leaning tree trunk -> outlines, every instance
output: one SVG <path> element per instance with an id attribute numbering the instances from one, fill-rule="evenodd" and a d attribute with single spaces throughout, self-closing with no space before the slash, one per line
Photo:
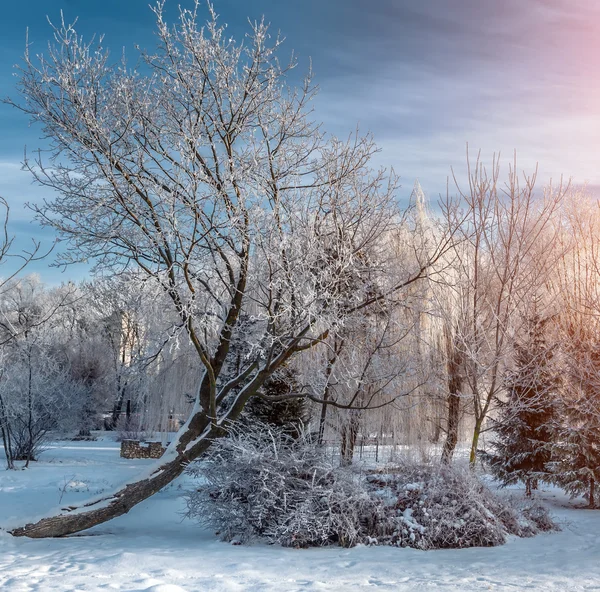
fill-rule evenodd
<path id="1" fill-rule="evenodd" d="M 179 437 L 175 446 L 176 455 L 174 459 L 161 463 L 149 477 L 128 485 L 106 498 L 80 506 L 72 506 L 63 509 L 63 514 L 42 519 L 35 523 L 31 523 L 15 529 L 10 532 L 13 536 L 25 536 L 34 538 L 61 537 L 85 530 L 127 513 L 136 505 L 150 497 L 181 475 L 189 463 L 207 450 L 215 439 L 224 436 L 224 428 L 214 424 L 209 430 L 210 420 L 204 412 L 198 412 L 194 416 L 183 433 Z"/>

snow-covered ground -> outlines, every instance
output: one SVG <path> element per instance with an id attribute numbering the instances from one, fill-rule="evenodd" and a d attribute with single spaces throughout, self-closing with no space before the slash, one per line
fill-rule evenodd
<path id="1" fill-rule="evenodd" d="M 49 540 L 15 539 L 3 531 L 0 535 L 0 591 L 117 591 L 188 592 L 233 591 L 267 592 L 379 590 L 461 592 L 473 590 L 518 591 L 532 590 L 561 591 L 600 590 L 600 512 L 569 507 L 566 498 L 554 490 L 543 493 L 564 530 L 527 539 L 512 538 L 502 547 L 427 552 L 386 547 L 333 548 L 297 550 L 261 545 L 245 547 L 221 543 L 213 534 L 181 518 L 181 495 L 186 483 L 175 484 L 132 510 L 130 514 L 98 527 L 81 536 Z M 91 442 L 64 442 L 47 449 L 29 471 L 0 471 L 0 527 L 11 527 L 60 506 L 68 505 L 108 490 L 112 485 L 132 477 L 152 461 L 119 459 L 118 444 L 108 441 Z"/>

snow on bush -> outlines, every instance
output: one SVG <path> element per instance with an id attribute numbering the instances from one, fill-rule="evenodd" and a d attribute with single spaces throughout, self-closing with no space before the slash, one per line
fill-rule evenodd
<path id="1" fill-rule="evenodd" d="M 257 538 L 286 546 L 304 547 L 334 544 L 352 546 L 359 543 L 391 545 L 427 549 L 501 545 L 508 535 L 531 536 L 541 530 L 553 529 L 554 525 L 543 506 L 530 502 L 522 506 L 506 498 L 499 497 L 482 484 L 468 469 L 404 462 L 384 473 L 360 474 L 350 468 L 334 466 L 308 438 L 293 440 L 279 430 L 260 425 L 216 442 L 209 457 L 188 470 L 200 479 L 198 488 L 187 494 L 187 515 L 216 530 L 224 540 L 242 542 Z"/>
<path id="2" fill-rule="evenodd" d="M 544 507 L 531 501 L 524 504 L 520 501 L 498 496 L 487 487 L 467 468 L 432 464 L 424 465 L 405 461 L 387 473 L 367 476 L 367 482 L 376 495 L 379 491 L 385 507 L 386 519 L 376 536 L 380 543 L 424 549 L 461 548 L 480 546 L 496 546 L 504 543 L 508 534 L 520 536 L 532 536 L 542 530 L 549 530 L 555 526 Z"/>
<path id="3" fill-rule="evenodd" d="M 352 546 L 362 541 L 369 528 L 363 525 L 374 519 L 381 509 L 379 501 L 371 497 L 358 476 L 349 470 L 335 467 L 305 437 L 297 442 L 279 430 L 262 425 L 217 441 L 208 459 L 190 469 L 193 474 L 202 475 L 205 482 L 187 496 L 187 515 L 218 530 L 223 539 L 245 541 L 257 537 L 286 546 L 309 547 L 337 543 L 343 546 Z"/>

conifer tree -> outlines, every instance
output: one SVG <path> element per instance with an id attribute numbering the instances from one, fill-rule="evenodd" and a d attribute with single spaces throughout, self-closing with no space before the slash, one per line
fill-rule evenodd
<path id="1" fill-rule="evenodd" d="M 525 483 L 527 496 L 531 495 L 532 487 L 536 486 L 538 480 L 550 481 L 548 464 L 551 460 L 554 427 L 557 410 L 557 394 L 559 380 L 554 368 L 552 349 L 545 337 L 545 321 L 536 311 L 538 303 L 534 302 L 534 311 L 525 321 L 525 334 L 522 340 L 515 344 L 515 367 L 506 375 L 505 383 L 508 394 L 507 400 L 498 402 L 499 414 L 494 424 L 495 439 L 492 444 L 493 452 L 483 455 L 494 475 L 505 485 L 521 482 Z"/>
<path id="2" fill-rule="evenodd" d="M 265 398 L 257 397 L 249 401 L 244 412 L 245 421 L 251 422 L 256 421 L 282 429 L 287 434 L 294 439 L 298 439 L 308 421 L 308 412 L 305 398 L 290 396 L 301 393 L 301 386 L 298 382 L 296 374 L 292 368 L 285 367 L 268 379 L 262 389 Z"/>
<path id="3" fill-rule="evenodd" d="M 591 508 L 598 507 L 595 493 L 596 483 L 600 482 L 600 378 L 597 373 L 600 368 L 600 349 L 596 344 L 595 339 L 576 339 L 570 353 L 569 389 L 565 391 L 562 401 L 560 420 L 556 428 L 556 442 L 553 448 L 553 482 L 562 488 L 573 497 L 583 495 L 588 501 Z M 578 333 L 587 335 L 588 331 L 584 329 Z"/>

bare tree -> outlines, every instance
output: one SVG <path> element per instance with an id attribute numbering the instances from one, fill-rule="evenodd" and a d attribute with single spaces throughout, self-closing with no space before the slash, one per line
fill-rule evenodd
<path id="1" fill-rule="evenodd" d="M 15 253 L 13 247 L 14 237 L 10 235 L 8 229 L 10 209 L 8 202 L 0 196 L 0 208 L 2 220 L 0 224 L 0 266 L 4 265 L 11 261 L 17 261 L 10 273 L 0 279 L 0 295 L 4 292 L 7 285 L 25 269 L 30 262 L 39 260 L 49 254 L 40 252 L 40 243 L 33 241 L 31 251 Z M 9 420 L 9 411 L 5 394 L 0 386 L 0 430 L 6 458 L 7 468 L 14 469 L 14 460 L 12 446 L 11 426 Z M 13 331 L 0 338 L 0 346 L 6 345 L 14 336 Z M 6 376 L 3 369 L 0 373 L 0 381 Z"/>
<path id="2" fill-rule="evenodd" d="M 0 340 L 2 357 L 5 363 L 0 382 L 3 423 L 6 434 L 5 450 L 9 468 L 13 467 L 13 460 L 24 460 L 26 468 L 34 459 L 48 431 L 64 422 L 84 396 L 81 389 L 77 394 L 77 386 L 68 374 L 68 369 L 65 360 L 54 346 L 56 333 L 53 326 L 59 319 L 61 308 L 72 301 L 73 285 L 68 285 L 48 291 L 35 276 L 30 276 L 20 279 L 13 279 L 4 286 L 0 299 Z"/>
<path id="3" fill-rule="evenodd" d="M 558 222 L 557 242 L 560 258 L 548 287 L 557 300 L 555 319 L 564 384 L 560 392 L 561 406 L 555 427 L 556 432 L 552 466 L 553 481 L 573 496 L 583 494 L 588 500 L 590 507 L 598 507 L 595 491 L 600 479 L 597 444 L 600 425 L 600 351 L 598 346 L 600 335 L 600 287 L 598 280 L 600 269 L 600 207 L 597 199 L 584 188 L 574 188 L 567 197 Z"/>
<path id="4" fill-rule="evenodd" d="M 102 269 L 136 266 L 167 293 L 178 319 L 175 328 L 189 337 L 203 370 L 193 411 L 155 472 L 95 503 L 14 530 L 12 534 L 36 537 L 61 536 L 82 530 L 122 514 L 172 481 L 238 418 L 249 398 L 255 396 L 268 377 L 296 354 L 320 343 L 331 331 L 358 312 L 419 279 L 445 244 L 428 259 L 405 270 L 400 278 L 386 272 L 386 237 L 399 219 L 394 202 L 395 176 L 370 170 L 369 161 L 376 149 L 371 137 L 328 138 L 310 116 L 309 104 L 315 92 L 309 75 L 298 89 L 285 82 L 295 63 L 282 67 L 276 56 L 281 40 L 271 42 L 265 23 L 254 23 L 243 45 L 229 39 L 211 7 L 207 25 L 198 27 L 198 2 L 192 10 L 181 10 L 178 24 L 172 28 L 163 20 L 162 1 L 155 9 L 158 28 L 158 47 L 155 53 L 141 52 L 141 70 L 130 69 L 125 62 L 112 66 L 107 52 L 100 44 L 85 43 L 67 23 L 54 29 L 55 40 L 44 58 L 35 58 L 27 51 L 19 85 L 23 100 L 14 104 L 42 125 L 51 145 L 48 164 L 42 155 L 25 163 L 38 182 L 57 191 L 59 197 L 37 208 L 39 218 L 72 243 L 62 262 L 93 258 Z M 230 344 L 244 340 L 248 354 L 232 358 Z"/>
<path id="5" fill-rule="evenodd" d="M 457 297 L 452 299 L 460 314 L 451 313 L 460 320 L 455 326 L 449 358 L 464 362 L 464 383 L 472 395 L 474 423 L 469 462 L 475 464 L 479 440 L 488 414 L 503 388 L 502 377 L 512 350 L 511 332 L 517 319 L 519 309 L 550 276 L 549 270 L 553 261 L 553 231 L 550 223 L 564 194 L 563 186 L 548 189 L 539 200 L 535 195 L 536 174 L 519 174 L 515 157 L 509 169 L 506 182 L 501 184 L 499 159 L 495 157 L 488 171 L 478 157 L 473 164 L 467 155 L 468 188 L 462 191 L 455 176 L 458 198 L 448 198 L 442 207 L 450 226 L 459 228 L 453 255 L 453 288 Z"/>
<path id="6" fill-rule="evenodd" d="M 415 391 L 419 383 L 412 356 L 402 347 L 411 329 L 391 306 L 388 310 L 373 311 L 351 327 L 346 327 L 343 336 L 335 336 L 327 346 L 324 357 L 325 361 L 322 372 L 312 372 L 311 391 L 316 393 L 322 402 L 319 423 L 319 442 L 322 443 L 326 425 L 326 410 L 329 405 L 337 411 L 336 418 L 341 438 L 341 460 L 343 464 L 351 464 L 358 438 L 362 430 L 362 438 L 372 424 L 370 418 L 376 410 L 389 407 L 388 414 L 400 408 L 402 400 Z"/>

